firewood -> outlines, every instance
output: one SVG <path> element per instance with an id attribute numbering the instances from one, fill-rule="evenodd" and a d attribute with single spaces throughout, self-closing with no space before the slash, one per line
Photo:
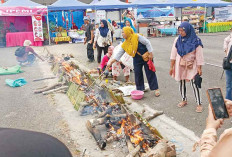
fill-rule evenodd
<path id="1" fill-rule="evenodd" d="M 68 86 L 64 86 L 54 89 L 47 91 L 43 92 L 42 91 L 43 95 L 45 95 L 55 92 L 66 89 L 68 89 Z"/>
<path id="2" fill-rule="evenodd" d="M 97 143 L 99 147 L 99 148 L 103 150 L 106 146 L 106 142 L 102 137 L 100 132 L 97 128 L 93 127 L 92 126 L 90 122 L 91 121 L 87 121 L 86 126 L 89 131 L 93 136 Z"/>
<path id="3" fill-rule="evenodd" d="M 145 118 L 148 122 L 149 121 L 160 115 L 161 115 L 165 112 L 161 111 L 158 111 L 156 112 L 152 115 Z"/>
<path id="4" fill-rule="evenodd" d="M 103 118 L 93 119 L 89 120 L 92 126 L 102 125 L 105 124 L 106 120 L 109 118 L 124 118 L 128 115 L 124 114 L 119 114 L 117 115 L 107 115 Z"/>
<path id="5" fill-rule="evenodd" d="M 135 157 L 138 152 L 140 151 L 141 147 L 139 144 L 138 146 L 131 151 L 126 157 Z"/>
<path id="6" fill-rule="evenodd" d="M 55 79 L 57 77 L 52 76 L 54 77 L 48 77 L 36 79 L 33 80 L 33 82 L 40 81 L 48 79 Z"/>
<path id="7" fill-rule="evenodd" d="M 127 135 L 126 140 L 129 153 L 131 153 L 134 149 L 134 147 L 130 140 L 130 139 Z"/>
<path id="8" fill-rule="evenodd" d="M 55 83 L 57 84 L 54 84 L 46 88 L 39 90 L 34 91 L 35 94 L 41 93 L 55 88 L 58 86 L 62 86 L 64 84 L 60 83 Z"/>
<path id="9" fill-rule="evenodd" d="M 167 150 L 168 148 L 168 144 L 164 141 L 160 141 L 154 148 L 150 149 L 149 150 L 147 153 L 142 155 L 142 157 L 166 157 Z"/>

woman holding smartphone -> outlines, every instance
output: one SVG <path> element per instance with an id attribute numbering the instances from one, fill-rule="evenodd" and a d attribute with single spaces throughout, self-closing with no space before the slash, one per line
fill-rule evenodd
<path id="1" fill-rule="evenodd" d="M 171 52 L 171 58 L 170 56 L 171 62 L 170 69 L 169 73 L 175 80 L 179 82 L 179 87 L 182 98 L 182 100 L 177 106 L 181 108 L 187 105 L 186 88 L 186 82 L 190 82 L 191 86 L 192 85 L 197 105 L 196 112 L 202 112 L 203 108 L 202 106 L 200 92 L 200 88 L 194 83 L 196 74 L 202 75 L 202 65 L 204 65 L 203 49 L 203 45 L 200 38 L 196 35 L 195 31 L 191 24 L 188 23 L 188 22 L 184 22 L 179 26 L 178 30 L 180 35 L 175 39 Z"/>

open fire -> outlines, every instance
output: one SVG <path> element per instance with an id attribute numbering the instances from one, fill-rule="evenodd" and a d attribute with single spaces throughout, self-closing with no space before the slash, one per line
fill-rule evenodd
<path id="1" fill-rule="evenodd" d="M 100 149 L 105 149 L 107 143 L 109 143 L 117 141 L 128 147 L 128 153 L 135 157 L 135 153 L 141 156 L 147 152 L 155 147 L 163 137 L 159 133 L 159 132 L 148 123 L 149 118 L 144 120 L 138 113 L 133 113 L 129 111 L 125 104 L 120 103 L 120 102 L 111 90 L 96 83 L 90 88 L 89 86 L 92 84 L 93 80 L 87 72 L 83 72 L 78 66 L 73 63 L 69 61 L 65 61 L 61 63 L 62 70 L 64 74 L 67 81 L 78 85 L 78 90 L 84 92 L 85 96 L 84 102 L 81 101 L 79 111 L 81 116 L 92 114 L 97 115 L 95 119 L 87 120 L 86 126 L 95 139 Z M 171 150 L 175 152 L 175 148 Z M 102 128 L 106 128 L 103 131 Z"/>

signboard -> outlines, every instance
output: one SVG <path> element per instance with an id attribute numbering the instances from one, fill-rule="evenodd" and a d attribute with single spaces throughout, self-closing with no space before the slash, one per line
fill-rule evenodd
<path id="1" fill-rule="evenodd" d="M 222 8 L 215 8 L 214 13 L 215 11 L 215 19 L 218 21 L 228 21 L 232 20 L 232 7 L 224 7 Z"/>
<path id="2" fill-rule="evenodd" d="M 174 8 L 153 8 L 149 9 L 137 9 L 137 19 L 146 18 L 151 18 L 165 16 L 174 16 Z"/>
<path id="3" fill-rule="evenodd" d="M 44 41 L 43 34 L 43 29 L 42 20 L 42 16 L 40 15 L 33 15 L 32 17 L 33 33 L 34 37 L 34 41 Z"/>
<path id="4" fill-rule="evenodd" d="M 196 15 L 204 15 L 205 13 L 205 8 L 203 7 L 199 7 L 195 8 L 187 7 L 188 8 L 183 8 L 182 11 L 182 16 L 187 16 L 195 14 Z"/>
<path id="5" fill-rule="evenodd" d="M 47 13 L 47 8 L 45 7 L 6 7 L 2 6 L 4 7 L 0 7 L 0 16 L 27 16 L 38 15 L 38 14 L 42 15 L 46 15 Z"/>
<path id="6" fill-rule="evenodd" d="M 97 10 L 96 13 L 96 23 L 100 23 L 100 20 L 105 19 L 106 19 L 106 11 L 104 10 Z"/>

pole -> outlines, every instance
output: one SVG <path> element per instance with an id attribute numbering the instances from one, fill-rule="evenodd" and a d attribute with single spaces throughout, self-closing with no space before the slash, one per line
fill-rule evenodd
<path id="1" fill-rule="evenodd" d="M 204 21 L 203 29 L 203 33 L 205 33 L 205 28 L 206 26 L 205 27 L 206 21 L 206 14 L 207 16 L 206 12 L 207 10 L 206 9 L 206 5 L 205 3 L 205 8 Z"/>
<path id="2" fill-rule="evenodd" d="M 48 38 L 49 38 L 49 45 L 51 45 L 51 38 L 50 38 L 50 24 L 49 24 L 49 18 L 47 13 L 47 27 L 48 27 Z M 49 13 L 49 12 L 48 12 Z"/>

